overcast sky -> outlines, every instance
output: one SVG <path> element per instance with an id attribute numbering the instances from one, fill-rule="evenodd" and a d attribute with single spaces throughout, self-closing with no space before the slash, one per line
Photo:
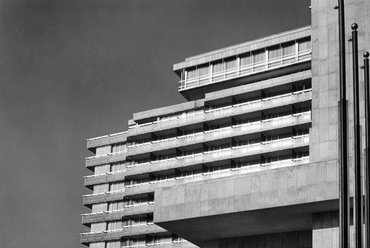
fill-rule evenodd
<path id="1" fill-rule="evenodd" d="M 85 247 L 79 244 L 79 232 L 86 232 L 79 215 L 91 211 L 82 205 L 82 195 L 92 192 L 83 187 L 83 176 L 92 173 L 84 167 L 84 158 L 93 154 L 86 150 L 86 139 L 126 130 L 127 124 L 133 113 L 186 101 L 177 91 L 177 77 L 172 70 L 173 64 L 183 61 L 187 57 L 284 31 L 310 25 L 310 0 L 100 0 L 43 0 L 0 0 L 0 201 L 0 248 L 36 248 L 51 247 L 56 248 Z"/>

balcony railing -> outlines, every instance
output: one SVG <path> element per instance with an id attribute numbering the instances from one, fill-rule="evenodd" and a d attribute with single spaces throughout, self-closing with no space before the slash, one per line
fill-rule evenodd
<path id="1" fill-rule="evenodd" d="M 309 137 L 308 133 L 307 135 L 295 136 L 288 138 L 281 139 L 246 145 L 223 149 L 204 152 L 183 156 L 167 159 L 135 164 L 131 165 L 127 169 L 136 167 L 141 166 L 149 165 L 153 169 L 150 165 L 155 164 L 158 166 L 162 163 L 170 162 L 172 164 L 176 164 L 180 166 L 184 163 L 194 164 L 189 160 L 195 161 L 199 160 L 200 161 L 206 162 L 207 158 L 211 156 L 214 157 L 223 157 L 223 153 L 235 153 L 233 151 L 242 151 L 243 154 L 239 155 L 241 156 L 245 156 L 257 154 L 261 154 L 272 151 L 275 149 L 287 149 L 289 146 L 294 147 L 300 144 L 308 145 Z M 128 176 L 130 173 L 128 169 L 126 172 Z M 235 155 L 235 157 L 239 157 L 239 156 Z M 168 165 L 164 166 L 168 168 Z"/>
<path id="2" fill-rule="evenodd" d="M 127 134 L 129 132 L 125 131 L 123 132 L 117 133 L 101 136 L 87 139 L 87 148 L 97 147 L 105 145 L 108 145 L 113 143 L 126 142 Z"/>
<path id="3" fill-rule="evenodd" d="M 128 156 L 130 156 L 167 149 L 195 144 L 219 139 L 232 137 L 257 132 L 265 131 L 273 129 L 296 125 L 311 122 L 311 111 L 305 111 L 307 112 L 298 113 L 269 119 L 246 123 L 243 123 L 232 126 L 200 132 L 194 134 L 186 135 L 168 139 L 164 139 L 160 141 L 147 142 L 136 146 L 129 147 L 128 152 Z"/>
<path id="4" fill-rule="evenodd" d="M 305 89 L 305 90 L 294 92 L 276 96 L 265 98 L 259 100 L 241 103 L 224 107 L 214 109 L 200 112 L 198 112 L 194 115 L 186 115 L 172 119 L 165 120 L 161 120 L 140 124 L 133 126 L 129 130 L 129 135 L 127 136 L 132 136 L 145 133 L 149 133 L 157 130 L 161 130 L 179 127 L 203 122 L 226 117 L 243 114 L 251 112 L 256 111 L 282 106 L 293 104 L 299 102 L 310 100 L 312 97 L 312 89 Z"/>
<path id="5" fill-rule="evenodd" d="M 295 136 L 282 139 L 267 141 L 246 145 L 236 146 L 229 148 L 203 152 L 164 160 L 159 160 L 146 163 L 135 164 L 134 167 L 148 165 L 151 172 L 155 168 L 158 170 L 168 169 L 172 167 L 176 168 L 179 167 L 184 167 L 197 164 L 206 163 L 223 160 L 273 152 L 279 150 L 296 148 L 309 145 L 309 134 L 304 134 L 306 135 Z M 83 204 L 86 205 L 101 202 L 120 200 L 126 195 L 133 195 L 141 193 L 146 193 L 153 189 L 149 182 L 144 183 L 143 182 L 137 190 L 136 185 L 127 185 L 122 189 L 108 192 L 84 195 L 83 198 Z M 150 165 L 156 165 L 153 167 Z"/>
<path id="6" fill-rule="evenodd" d="M 111 182 L 115 181 L 122 180 L 124 179 L 125 171 L 127 170 L 121 170 L 119 171 L 109 172 L 98 174 L 84 176 L 84 184 L 85 186 L 103 183 Z"/>
<path id="7" fill-rule="evenodd" d="M 138 204 L 127 205 L 122 208 L 122 209 L 106 211 L 101 212 L 91 213 L 82 214 L 82 223 L 90 223 L 107 221 L 118 220 L 122 219 L 123 216 L 130 216 L 135 215 L 152 212 L 154 211 L 154 201 L 149 201 L 151 202 L 147 202 Z"/>
<path id="8" fill-rule="evenodd" d="M 163 242 L 150 243 L 144 244 L 131 245 L 121 246 L 121 248 L 133 248 L 150 247 L 160 247 L 160 248 L 164 247 L 169 248 L 174 246 L 172 245 L 176 245 L 176 247 L 178 247 L 177 245 L 182 245 L 180 244 L 187 242 L 183 240 L 179 241 Z M 191 247 L 195 247 L 195 244 L 194 246 Z"/>
<path id="9" fill-rule="evenodd" d="M 165 248 L 176 247 L 184 247 L 180 245 L 186 243 L 187 243 L 191 244 L 189 242 L 182 239 L 183 240 L 175 241 L 169 241 L 146 243 L 139 244 L 125 245 L 121 246 L 121 248 L 133 248 L 150 247 L 158 247 L 162 248 L 167 247 Z M 185 246 L 188 247 L 197 247 L 194 245 L 190 245 L 192 246 Z"/>
<path id="10" fill-rule="evenodd" d="M 186 179 L 190 182 L 194 181 L 199 181 L 210 178 L 216 178 L 232 176 L 236 174 L 242 174 L 254 172 L 266 169 L 274 169 L 284 167 L 294 166 L 309 163 L 309 156 L 299 158 L 282 160 L 259 164 L 224 169 L 211 172 L 207 172 L 183 176 L 179 176 L 175 178 L 166 179 L 153 181 L 149 183 L 139 183 L 128 187 L 125 189 L 131 189 L 131 192 L 127 192 L 127 195 L 146 193 L 153 190 L 158 187 L 170 187 L 177 184 L 176 180 Z M 270 146 L 269 152 L 276 150 L 290 148 L 296 148 L 300 146 L 294 146 L 294 142 L 306 147 L 310 141 L 308 135 L 303 135 L 295 138 L 288 138 L 284 139 L 281 145 L 274 146 L 275 141 L 262 142 L 261 145 Z M 117 200 L 118 198 L 123 199 L 122 193 L 125 192 L 121 190 L 104 193 L 92 194 L 88 195 L 84 195 L 84 204 L 94 203 Z M 241 157 L 234 149 L 228 148 L 222 150 L 222 155 L 215 157 L 210 157 L 207 159 L 211 161 Z M 103 214 L 116 213 L 128 208 L 142 205 L 142 203 L 125 206 L 123 210 L 106 211 L 97 213 L 84 214 L 82 218 L 90 218 L 94 219 L 93 215 L 100 219 Z M 237 147 L 239 151 L 247 149 L 254 153 L 260 151 L 254 143 L 253 145 L 248 145 Z M 103 197 L 107 194 L 112 195 L 112 199 L 101 199 L 98 197 Z M 199 156 L 190 155 L 185 157 L 186 158 L 191 160 Z M 207 152 L 207 154 L 211 154 L 211 152 Z M 173 162 L 177 162 L 175 158 Z M 152 203 L 144 203 L 148 205 Z"/>
<path id="11" fill-rule="evenodd" d="M 296 51 L 295 53 L 281 56 L 262 61 L 263 62 L 257 62 L 245 65 L 239 65 L 234 68 L 229 69 L 225 69 L 221 71 L 215 72 L 211 72 L 205 75 L 200 76 L 189 79 L 180 80 L 178 89 L 180 91 L 215 83 L 223 81 L 242 77 L 279 68 L 298 63 L 311 60 L 311 49 L 306 49 L 308 50 Z M 267 49 L 265 53 L 268 53 Z"/>
<path id="12" fill-rule="evenodd" d="M 104 241 L 114 240 L 118 240 L 122 237 L 127 237 L 135 235 L 141 235 L 153 233 L 169 233 L 166 230 L 156 225 L 152 224 L 148 225 L 134 226 L 130 228 L 122 228 L 120 229 L 103 231 L 86 233 L 81 233 L 80 236 L 81 243 L 86 243 Z"/>
<path id="13" fill-rule="evenodd" d="M 86 167 L 89 167 L 98 165 L 106 163 L 111 163 L 115 162 L 124 161 L 126 158 L 127 149 L 125 150 L 101 155 L 93 156 L 85 158 L 86 162 Z"/>

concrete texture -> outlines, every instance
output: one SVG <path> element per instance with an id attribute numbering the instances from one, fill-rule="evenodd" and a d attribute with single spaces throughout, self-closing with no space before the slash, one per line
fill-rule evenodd
<path id="1" fill-rule="evenodd" d="M 320 163 L 270 170 L 222 179 L 205 181 L 168 188 L 159 189 L 155 190 L 155 199 L 154 222 L 158 225 L 190 240 L 196 244 L 202 246 L 215 239 L 222 238 L 270 233 L 308 229 L 312 229 L 312 219 L 311 214 L 322 210 L 329 211 L 337 209 L 338 189 L 338 165 L 334 160 L 326 163 Z M 239 226 L 235 231 L 234 226 Z"/>
<path id="2" fill-rule="evenodd" d="M 312 162 L 324 161 L 338 158 L 338 124 L 339 118 L 338 111 L 339 89 L 339 63 L 338 20 L 338 10 L 333 9 L 337 5 L 337 1 L 333 1 L 311 0 L 312 22 L 312 86 L 313 92 L 312 99 L 312 129 L 310 133 L 310 158 Z M 351 37 L 351 24 L 355 22 L 359 25 L 359 66 L 363 64 L 362 54 L 366 49 L 370 49 L 369 45 L 370 41 L 370 32 L 364 32 L 370 29 L 370 2 L 362 0 L 349 0 L 345 2 L 346 26 L 346 40 Z M 353 124 L 352 67 L 352 43 L 346 42 L 347 92 L 349 115 L 349 124 Z M 353 130 L 349 129 L 349 137 L 350 157 L 353 153 Z M 361 94 L 360 99 L 362 108 L 364 105 L 364 96 Z M 361 82 L 363 82 L 363 71 L 361 70 L 359 74 Z M 365 119 L 362 115 L 362 127 Z M 364 89 L 362 83 L 360 88 Z"/>

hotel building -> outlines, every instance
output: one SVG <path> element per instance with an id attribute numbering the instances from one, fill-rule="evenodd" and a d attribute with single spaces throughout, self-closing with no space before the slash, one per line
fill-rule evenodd
<path id="1" fill-rule="evenodd" d="M 86 167 L 93 172 L 84 178 L 84 185 L 92 190 L 91 194 L 83 196 L 83 204 L 92 211 L 82 215 L 82 223 L 90 228 L 89 232 L 81 234 L 81 243 L 93 248 L 149 247 L 184 248 L 189 247 L 222 248 L 226 247 L 297 248 L 309 247 L 320 248 L 338 247 L 339 238 L 338 217 L 339 199 L 338 164 L 338 99 L 339 87 L 338 30 L 336 1 L 311 0 L 312 25 L 188 58 L 184 61 L 173 66 L 174 71 L 179 77 L 179 91 L 188 101 L 184 103 L 137 113 L 128 122 L 128 130 L 120 133 L 87 139 L 87 147 L 94 155 L 86 159 Z M 356 21 L 359 25 L 360 55 L 370 46 L 370 1 L 346 1 L 347 32 L 350 38 L 350 24 Z M 353 104 L 350 95 L 349 108 Z M 350 62 L 350 49 L 347 57 Z"/>

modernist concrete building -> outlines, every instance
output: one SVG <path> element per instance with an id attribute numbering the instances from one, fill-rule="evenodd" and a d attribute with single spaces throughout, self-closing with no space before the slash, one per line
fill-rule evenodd
<path id="1" fill-rule="evenodd" d="M 338 210 L 339 206 L 338 159 L 338 112 L 339 74 L 337 9 L 335 0 L 311 0 L 312 26 L 278 34 L 188 58 L 183 62 L 174 65 L 174 70 L 180 77 L 179 91 L 189 102 L 134 114 L 127 131 L 87 140 L 87 148 L 96 155 L 86 158 L 86 167 L 94 173 L 85 177 L 85 185 L 93 190 L 92 194 L 83 196 L 83 204 L 91 209 L 91 213 L 82 214 L 82 223 L 90 228 L 90 232 L 81 234 L 81 243 L 98 248 L 139 247 L 218 247 L 301 248 L 305 247 L 324 248 L 339 247 Z M 361 55 L 370 44 L 370 0 L 347 0 L 346 8 L 347 33 L 350 38 L 350 26 L 354 21 L 359 24 L 359 51 Z M 349 96 L 349 109 L 353 105 Z M 350 48 L 347 59 L 350 63 Z"/>

